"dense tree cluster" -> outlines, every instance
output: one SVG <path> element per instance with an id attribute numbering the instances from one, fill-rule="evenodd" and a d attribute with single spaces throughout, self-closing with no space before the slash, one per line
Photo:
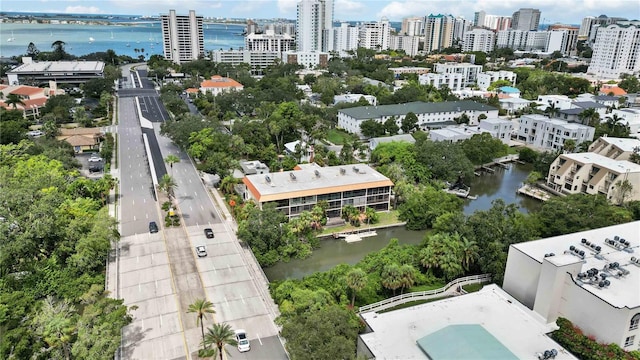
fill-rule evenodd
<path id="1" fill-rule="evenodd" d="M 590 82 L 586 79 L 578 78 L 558 73 L 549 72 L 541 69 L 519 68 L 513 70 L 517 75 L 516 85 L 520 90 L 523 98 L 531 100 L 537 99 L 538 95 L 557 94 L 573 96 L 589 92 L 591 88 Z"/>
<path id="2" fill-rule="evenodd" d="M 97 182 L 81 177 L 73 166 L 73 152 L 63 152 L 48 140 L 37 144 L 24 139 L 21 143 L 0 146 L 0 181 L 3 185 L 0 194 L 1 211 L 0 230 L 3 239 L 0 243 L 0 358 L 46 358 L 111 359 L 120 343 L 120 329 L 132 320 L 121 300 L 107 298 L 104 289 L 104 266 L 112 244 L 119 239 L 115 220 L 109 216 L 105 204 L 106 197 L 113 185 L 113 180 L 108 175 Z"/>

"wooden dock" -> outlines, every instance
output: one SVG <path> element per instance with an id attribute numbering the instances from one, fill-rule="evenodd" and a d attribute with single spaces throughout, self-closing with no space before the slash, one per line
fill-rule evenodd
<path id="1" fill-rule="evenodd" d="M 524 195 L 543 201 L 547 201 L 551 198 L 551 194 L 550 194 L 544 190 L 538 188 L 527 184 L 518 189 L 516 193 Z"/>

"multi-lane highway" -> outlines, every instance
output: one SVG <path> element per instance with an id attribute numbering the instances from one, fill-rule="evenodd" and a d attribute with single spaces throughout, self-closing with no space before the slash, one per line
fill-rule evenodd
<path id="1" fill-rule="evenodd" d="M 278 311 L 268 293 L 266 279 L 251 254 L 240 246 L 235 234 L 235 224 L 225 208 L 220 207 L 220 199 L 212 196 L 204 186 L 192 161 L 168 139 L 159 134 L 160 124 L 169 118 L 151 82 L 146 79 L 146 72 L 123 69 L 123 80 L 119 89 L 118 166 L 114 172 L 119 179 L 119 214 L 121 238 L 117 263 L 117 276 L 110 278 L 110 282 L 115 281 L 116 296 L 124 299 L 127 305 L 136 305 L 133 323 L 124 329 L 121 356 L 125 359 L 196 359 L 201 339 L 200 330 L 194 314 L 187 313 L 188 306 L 199 298 L 205 298 L 213 303 L 216 311 L 214 318 L 205 319 L 205 326 L 211 326 L 212 321 L 229 323 L 234 329 L 244 328 L 251 342 L 251 352 L 240 353 L 234 348 L 227 348 L 234 359 L 287 359 L 273 321 Z M 152 183 L 168 172 L 176 181 L 175 200 L 182 222 L 180 227 L 164 228 L 163 214 Z M 180 161 L 167 170 L 163 159 L 170 154 L 178 156 Z M 208 257 L 199 258 L 193 253 L 196 245 L 206 245 Z M 162 228 L 158 233 L 150 234 L 148 228 L 149 221 L 155 221 Z M 212 239 L 206 238 L 203 232 L 204 227 L 212 228 L 216 236 Z"/>

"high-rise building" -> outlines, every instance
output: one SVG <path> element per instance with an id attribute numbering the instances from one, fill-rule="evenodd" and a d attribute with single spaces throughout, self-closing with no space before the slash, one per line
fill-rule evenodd
<path id="1" fill-rule="evenodd" d="M 493 30 L 505 30 L 511 28 L 511 17 L 507 16 L 495 15 L 488 15 L 485 11 L 475 12 L 473 26 L 485 28 Z"/>
<path id="2" fill-rule="evenodd" d="M 485 29 L 474 29 L 470 31 L 467 31 L 464 35 L 461 48 L 463 52 L 474 51 L 480 51 L 488 53 L 494 50 L 495 40 L 495 34 L 493 31 Z"/>
<path id="3" fill-rule="evenodd" d="M 618 21 L 616 24 L 607 26 L 599 27 L 597 33 L 593 47 L 593 55 L 587 72 L 603 78 L 609 78 L 614 79 L 619 78 L 622 73 L 633 74 L 637 74 L 640 70 L 640 21 Z"/>
<path id="4" fill-rule="evenodd" d="M 595 22 L 595 17 L 591 16 L 588 16 L 584 18 L 583 19 L 580 27 L 578 36 L 582 39 L 588 39 L 589 37 L 592 26 Z"/>
<path id="5" fill-rule="evenodd" d="M 453 38 L 453 43 L 455 44 L 462 41 L 466 32 L 471 29 L 472 26 L 472 22 L 467 20 L 462 17 L 457 17 L 454 19 Z"/>
<path id="6" fill-rule="evenodd" d="M 553 31 L 566 31 L 566 39 L 564 45 L 564 47 L 560 50 L 563 54 L 567 55 L 571 55 L 575 53 L 577 45 L 578 36 L 580 28 L 568 25 L 558 24 L 554 24 L 549 26 L 548 30 Z"/>
<path id="7" fill-rule="evenodd" d="M 517 30 L 534 31 L 538 30 L 541 12 L 537 9 L 529 8 L 522 8 L 517 11 L 513 13 L 512 18 L 511 28 Z"/>
<path id="8" fill-rule="evenodd" d="M 359 32 L 359 47 L 378 50 L 386 50 L 389 48 L 390 26 L 389 20 L 384 16 L 379 22 L 366 22 L 361 25 Z"/>
<path id="9" fill-rule="evenodd" d="M 331 33 L 333 25 L 333 0 L 302 0 L 297 5 L 297 13 L 296 34 L 297 50 L 305 52 L 318 51 L 330 51 L 333 47 L 333 37 Z"/>
<path id="10" fill-rule="evenodd" d="M 481 10 L 483 11 L 475 12 L 474 14 L 474 18 L 473 25 L 477 27 L 483 27 L 485 22 L 485 16 L 487 15 L 485 11 Z"/>
<path id="11" fill-rule="evenodd" d="M 418 36 L 423 34 L 424 28 L 424 17 L 406 17 L 408 18 L 403 18 L 400 33 L 399 35 Z"/>
<path id="12" fill-rule="evenodd" d="M 407 55 L 412 56 L 417 55 L 419 48 L 419 42 L 420 38 L 419 36 L 397 35 L 391 35 L 390 37 L 389 48 L 395 50 L 403 50 Z"/>
<path id="13" fill-rule="evenodd" d="M 627 21 L 627 19 L 619 17 L 608 17 L 605 15 L 601 15 L 597 17 L 598 18 L 590 16 L 583 18 L 580 28 L 579 35 L 580 39 L 587 39 L 592 46 L 595 39 L 598 28 L 603 27 L 617 23 L 619 21 Z"/>
<path id="14" fill-rule="evenodd" d="M 188 16 L 182 15 L 176 15 L 175 10 L 170 10 L 168 14 L 162 14 L 161 18 L 163 41 L 163 49 L 165 58 L 178 64 L 198 59 L 198 58 L 204 54 L 203 16 L 196 16 L 195 10 L 190 10 Z"/>
<path id="15" fill-rule="evenodd" d="M 248 35 L 249 34 L 259 33 L 259 28 L 258 24 L 251 20 L 247 20 L 247 24 L 245 29 L 245 33 Z"/>
<path id="16" fill-rule="evenodd" d="M 264 33 L 260 34 L 251 33 L 245 37 L 245 49 L 252 51 L 268 51 L 283 52 L 290 51 L 295 44 L 295 40 L 290 35 L 284 34 L 275 34 L 272 30 L 268 30 Z"/>
<path id="17" fill-rule="evenodd" d="M 355 26 L 350 25 L 349 23 L 344 22 L 338 27 L 334 27 L 332 33 L 333 31 L 333 48 L 329 50 L 340 52 L 355 50 L 358 48 L 359 34 L 359 28 Z"/>
<path id="18" fill-rule="evenodd" d="M 449 15 L 444 15 L 440 14 L 436 15 L 431 14 L 425 18 L 425 32 L 424 50 L 427 52 L 438 51 L 450 47 L 454 45 L 454 18 Z"/>

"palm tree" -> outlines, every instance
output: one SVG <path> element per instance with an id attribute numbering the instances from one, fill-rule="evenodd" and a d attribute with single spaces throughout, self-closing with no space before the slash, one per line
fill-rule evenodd
<path id="1" fill-rule="evenodd" d="M 223 360 L 223 351 L 228 352 L 224 348 L 225 345 L 237 346 L 237 342 L 235 338 L 235 334 L 230 325 L 225 323 L 217 324 L 216 322 L 212 327 L 208 328 L 203 340 L 202 344 L 204 347 L 202 353 L 211 356 L 219 355 L 220 360 Z M 209 349 L 213 351 L 207 351 L 209 345 L 215 345 L 215 348 Z"/>
<path id="2" fill-rule="evenodd" d="M 413 265 L 409 264 L 404 264 L 400 267 L 401 287 L 401 295 L 405 289 L 407 289 L 413 286 L 416 280 L 417 275 L 417 271 Z"/>
<path id="3" fill-rule="evenodd" d="M 166 194 L 169 198 L 170 199 L 173 197 L 175 188 L 178 186 L 174 179 L 168 174 L 164 174 L 158 184 L 159 189 Z"/>
<path id="4" fill-rule="evenodd" d="M 66 53 L 64 49 L 64 47 L 66 44 L 64 41 L 58 40 L 54 42 L 53 42 L 51 46 L 55 55 L 55 60 L 62 60 L 66 57 Z"/>
<path id="5" fill-rule="evenodd" d="M 559 112 L 559 110 L 556 106 L 555 103 L 551 103 L 545 110 L 545 112 L 548 116 L 552 118 L 556 116 Z"/>
<path id="6" fill-rule="evenodd" d="M 357 268 L 353 268 L 347 273 L 345 278 L 347 285 L 352 291 L 352 297 L 351 306 L 354 307 L 356 292 L 362 290 L 366 286 L 367 282 L 367 275 L 363 269 Z"/>
<path id="7" fill-rule="evenodd" d="M 166 163 L 170 165 L 171 173 L 172 173 L 173 164 L 176 163 L 180 162 L 180 158 L 177 156 L 173 154 L 169 154 L 164 160 Z"/>
<path id="8" fill-rule="evenodd" d="M 203 321 L 207 314 L 214 314 L 216 313 L 213 307 L 213 304 L 205 299 L 195 299 L 194 303 L 190 304 L 188 308 L 187 313 L 195 313 L 197 317 L 197 324 L 200 324 L 201 328 L 203 343 L 205 339 L 204 326 Z"/>
<path id="9" fill-rule="evenodd" d="M 470 266 L 476 261 L 479 255 L 478 251 L 479 249 L 476 241 L 470 240 L 463 237 L 461 242 L 462 252 L 462 262 L 463 268 L 467 271 L 469 271 Z"/>
<path id="10" fill-rule="evenodd" d="M 395 296 L 395 291 L 402 286 L 401 271 L 400 267 L 397 263 L 393 263 L 387 265 L 383 267 L 381 275 L 381 280 L 384 287 L 393 291 L 393 296 Z"/>
<path id="11" fill-rule="evenodd" d="M 5 103 L 13 107 L 13 109 L 17 109 L 17 105 L 19 104 L 23 106 L 25 106 L 25 104 L 22 100 L 19 95 L 11 93 L 7 95 L 5 102 Z"/>
<path id="12" fill-rule="evenodd" d="M 600 116 L 596 109 L 594 108 L 589 108 L 584 110 L 580 113 L 578 115 L 579 118 L 584 125 L 588 125 L 594 127 L 595 127 L 599 124 L 600 120 Z"/>

